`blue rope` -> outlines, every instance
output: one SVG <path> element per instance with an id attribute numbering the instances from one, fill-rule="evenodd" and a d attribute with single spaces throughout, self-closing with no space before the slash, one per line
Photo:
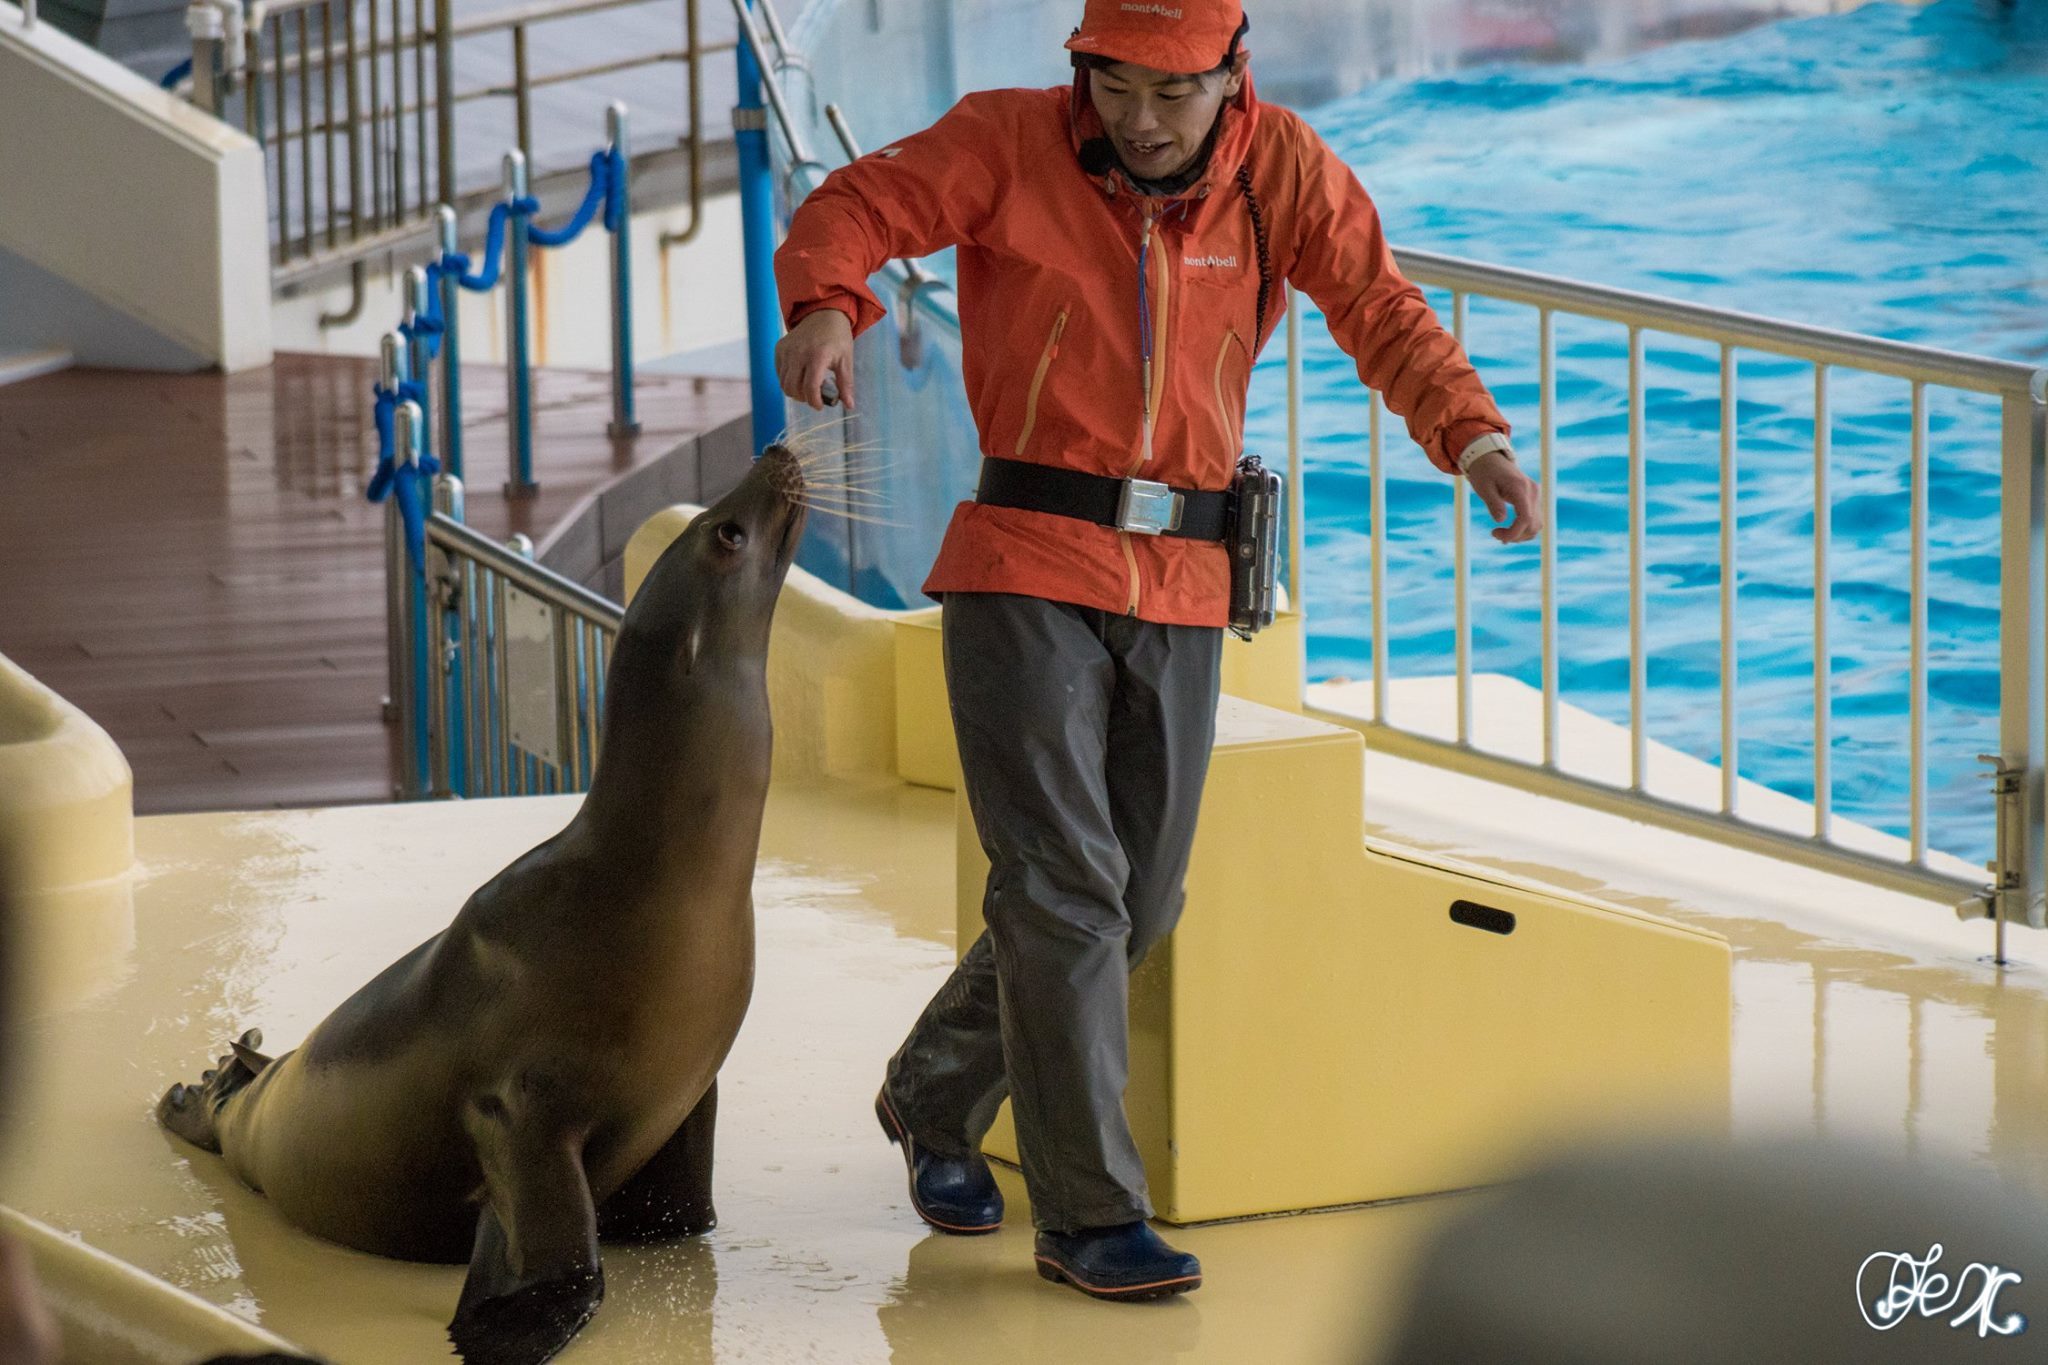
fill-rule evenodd
<path id="1" fill-rule="evenodd" d="M 509 206 L 502 202 L 493 206 L 487 224 L 485 259 L 482 270 L 476 274 L 468 274 L 471 262 L 469 257 L 459 252 L 445 252 L 439 263 L 446 272 L 453 273 L 461 286 L 474 292 L 487 292 L 495 288 L 501 274 L 508 224 Z"/>
<path id="2" fill-rule="evenodd" d="M 160 80 L 159 85 L 166 90 L 171 90 L 194 71 L 192 58 L 187 58 L 167 72 Z"/>
<path id="3" fill-rule="evenodd" d="M 604 159 L 607 170 L 604 228 L 615 236 L 623 230 L 628 205 L 626 200 L 627 172 L 624 156 L 615 145 L 597 154 Z"/>
<path id="4" fill-rule="evenodd" d="M 398 404 L 410 400 L 425 406 L 428 392 L 420 380 L 404 380 L 393 391 L 380 383 L 372 387 L 380 457 L 365 494 L 373 504 L 395 495 L 405 530 L 409 561 L 416 576 L 424 572 L 425 527 L 433 479 L 440 471 L 440 462 L 428 453 L 415 464 L 400 466 L 396 458 L 395 415 Z M 539 211 L 539 200 L 526 196 L 493 206 L 488 222 L 483 267 L 472 274 L 472 261 L 466 254 L 449 250 L 427 265 L 427 309 L 397 329 L 409 341 L 424 340 L 428 359 L 438 358 L 447 323 L 439 284 L 448 277 L 473 293 L 494 290 L 502 275 L 511 214 L 530 218 Z M 529 239 L 538 246 L 558 248 L 575 240 L 597 216 L 601 205 L 605 230 L 616 233 L 622 229 L 626 211 L 624 158 L 614 146 L 593 153 L 589 165 L 590 184 L 571 221 L 553 231 L 528 222 Z M 165 79 L 167 85 L 184 72 L 180 71 Z"/>
<path id="5" fill-rule="evenodd" d="M 608 148 L 594 153 L 589 162 L 589 184 L 583 199 L 569 222 L 561 228 L 547 230 L 537 224 L 529 224 L 529 239 L 541 247 L 556 248 L 568 245 L 589 226 L 601 204 L 605 207 L 607 229 L 611 228 L 614 215 L 612 205 L 616 198 L 611 191 L 613 157 Z"/>
<path id="6" fill-rule="evenodd" d="M 426 356 L 430 361 L 439 357 L 442 337 L 446 329 L 440 282 L 451 275 L 461 281 L 468 259 L 457 253 L 449 253 L 426 265 L 428 307 L 424 314 L 416 315 L 411 322 L 401 322 L 397 330 L 410 342 L 424 338 L 426 342 Z"/>
<path id="7" fill-rule="evenodd" d="M 395 451 L 395 414 L 398 404 L 407 400 L 424 403 L 426 388 L 416 380 L 402 381 L 394 392 L 380 383 L 373 386 L 375 423 L 379 441 L 379 461 L 367 490 L 367 499 L 375 504 L 394 494 L 405 530 L 409 562 L 415 575 L 423 575 L 426 513 L 431 504 L 432 479 L 441 471 L 436 458 L 428 454 L 415 464 L 399 466 Z"/>

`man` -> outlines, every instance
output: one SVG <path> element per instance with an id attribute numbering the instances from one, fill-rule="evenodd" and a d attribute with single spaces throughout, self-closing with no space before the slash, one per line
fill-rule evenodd
<path id="1" fill-rule="evenodd" d="M 1504 421 L 1460 348 L 1394 266 L 1373 205 L 1348 170 L 1297 116 L 1254 100 L 1239 0 L 1089 1 L 1073 39 L 1073 87 L 970 94 L 934 126 L 835 172 L 797 210 L 776 265 L 789 331 L 776 352 L 784 392 L 817 408 L 828 373 L 849 408 L 856 402 L 851 337 L 883 314 L 866 281 L 887 260 L 957 245 L 965 385 L 986 457 L 976 499 L 957 508 L 924 591 L 942 601 L 944 659 L 967 796 L 992 867 L 983 904 L 987 926 L 892 1060 L 876 1109 L 905 1153 L 918 1214 L 947 1233 L 989 1232 L 1002 1221 L 1002 1200 L 978 1148 L 1006 1092 L 1012 1100 L 1042 1274 L 1106 1299 L 1142 1299 L 1196 1288 L 1201 1268 L 1150 1231 L 1145 1179 L 1121 1103 L 1127 1072 L 1127 973 L 1175 923 L 1213 734 L 1230 567 L 1220 537 L 1254 356 L 1278 325 L 1288 280 L 1318 301 L 1336 338 L 1441 470 L 1468 478 L 1511 543 L 1539 533 L 1536 486 L 1513 464 Z M 1131 479 L 1174 488 L 1179 522 L 1123 506 Z"/>

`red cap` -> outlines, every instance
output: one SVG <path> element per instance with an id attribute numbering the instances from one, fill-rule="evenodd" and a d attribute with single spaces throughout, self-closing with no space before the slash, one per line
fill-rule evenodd
<path id="1" fill-rule="evenodd" d="M 1244 19 L 1241 0 L 1087 0 L 1081 29 L 1064 45 L 1071 51 L 1175 73 L 1201 73 L 1215 68 L 1223 61 Z"/>

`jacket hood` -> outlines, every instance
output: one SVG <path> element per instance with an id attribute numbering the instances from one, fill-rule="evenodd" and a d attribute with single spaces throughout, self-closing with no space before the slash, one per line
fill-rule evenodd
<path id="1" fill-rule="evenodd" d="M 1249 62 L 1240 89 L 1220 110 L 1208 162 L 1198 180 L 1165 199 L 1201 200 L 1218 193 L 1233 181 L 1249 153 L 1260 111 Z M 1091 98 L 1089 82 L 1092 73 L 1084 67 L 1077 68 L 1069 97 L 1069 139 L 1078 162 L 1082 145 L 1092 139 L 1106 137 L 1106 130 Z M 1119 191 L 1138 192 L 1120 163 L 1098 176 L 1092 176 L 1106 195 L 1115 196 Z"/>

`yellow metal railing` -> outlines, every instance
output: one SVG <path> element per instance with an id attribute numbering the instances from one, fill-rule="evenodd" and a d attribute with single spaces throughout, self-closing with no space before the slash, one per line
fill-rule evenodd
<path id="1" fill-rule="evenodd" d="M 698 0 L 681 0 L 681 46 L 623 53 L 600 62 L 536 72 L 532 69 L 530 33 L 540 25 L 670 0 L 543 0 L 456 22 L 448 0 L 283 0 L 253 9 L 245 31 L 239 0 L 216 0 L 218 23 L 195 25 L 192 93 L 195 103 L 225 117 L 238 90 L 241 123 L 266 149 L 274 212 L 272 281 L 280 289 L 340 267 L 354 267 L 355 298 L 348 312 L 327 322 L 352 321 L 361 303 L 362 268 L 367 259 L 436 230 L 436 208 L 495 186 L 457 183 L 455 108 L 487 98 L 512 101 L 517 148 L 532 161 L 534 91 L 663 63 L 679 63 L 686 71 L 689 226 L 662 239 L 665 246 L 691 239 L 701 223 L 704 191 L 703 60 L 733 51 L 735 43 L 701 41 Z M 512 80 L 459 89 L 453 72 L 457 42 L 508 41 L 512 60 Z"/>

